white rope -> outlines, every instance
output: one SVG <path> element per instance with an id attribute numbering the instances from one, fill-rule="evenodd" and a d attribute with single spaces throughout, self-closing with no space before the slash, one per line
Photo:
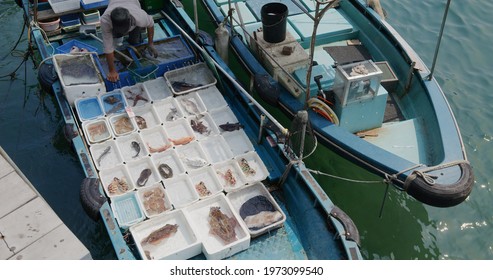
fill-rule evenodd
<path id="1" fill-rule="evenodd" d="M 377 184 L 385 183 L 385 180 L 374 181 L 366 180 L 358 180 L 346 178 L 330 174 L 326 173 L 320 171 L 307 168 L 308 171 L 314 174 L 322 175 L 325 176 L 333 178 L 350 182 L 358 183 Z"/>

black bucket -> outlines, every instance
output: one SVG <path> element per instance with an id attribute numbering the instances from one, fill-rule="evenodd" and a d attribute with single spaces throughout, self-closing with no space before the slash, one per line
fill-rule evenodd
<path id="1" fill-rule="evenodd" d="M 288 12 L 288 8 L 285 4 L 274 2 L 263 5 L 261 9 L 261 17 L 263 32 L 263 38 L 266 42 L 273 43 L 278 43 L 284 41 L 286 36 L 286 28 Z"/>

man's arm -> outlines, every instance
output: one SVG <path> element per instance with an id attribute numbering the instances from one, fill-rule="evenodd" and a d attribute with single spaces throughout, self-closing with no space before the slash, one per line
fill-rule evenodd
<path id="1" fill-rule="evenodd" d="M 112 82 L 116 82 L 118 80 L 119 76 L 118 72 L 116 70 L 114 62 L 114 52 L 110 52 L 112 53 L 107 53 L 105 54 L 108 66 L 109 72 L 108 74 L 107 72 L 107 79 Z"/>
<path id="2" fill-rule="evenodd" d="M 153 40 L 154 34 L 154 25 L 150 26 L 152 27 L 147 27 L 148 44 L 148 48 L 151 53 L 154 57 L 157 57 L 158 55 L 158 53 L 154 46 Z"/>

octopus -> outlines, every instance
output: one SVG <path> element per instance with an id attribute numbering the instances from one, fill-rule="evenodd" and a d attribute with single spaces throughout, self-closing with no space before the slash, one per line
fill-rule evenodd
<path id="1" fill-rule="evenodd" d="M 209 217 L 210 233 L 215 235 L 222 239 L 225 244 L 228 244 L 237 240 L 235 228 L 238 223 L 234 217 L 229 217 L 220 210 L 220 207 L 210 207 Z"/>
<path id="2" fill-rule="evenodd" d="M 177 139 L 169 139 L 169 141 L 173 143 L 175 145 L 183 145 L 187 144 L 195 139 L 195 137 L 193 136 L 187 136 Z"/>
<path id="3" fill-rule="evenodd" d="M 152 232 L 145 238 L 141 241 L 141 246 L 148 244 L 153 245 L 157 245 L 162 241 L 165 239 L 170 237 L 176 233 L 178 229 L 178 225 L 176 224 L 166 224 L 166 225 Z"/>
<path id="4" fill-rule="evenodd" d="M 207 188 L 204 182 L 202 181 L 200 181 L 196 186 L 195 184 L 195 188 L 198 193 L 200 197 L 204 197 L 208 196 L 212 194 Z"/>
<path id="5" fill-rule="evenodd" d="M 113 123 L 115 130 L 116 133 L 119 134 L 123 134 L 132 131 L 134 128 L 133 124 L 131 122 L 130 118 L 126 116 L 123 116 L 121 117 Z"/>
<path id="6" fill-rule="evenodd" d="M 154 188 L 154 189 L 144 192 L 143 197 L 143 204 L 145 209 L 148 214 L 153 215 L 161 213 L 167 210 L 164 199 L 165 195 L 163 190 L 159 188 Z"/>
<path id="7" fill-rule="evenodd" d="M 124 193 L 128 191 L 129 189 L 128 183 L 126 181 L 124 177 L 123 177 L 120 179 L 116 177 L 114 177 L 110 184 L 108 186 L 108 192 L 111 194 Z"/>
<path id="8" fill-rule="evenodd" d="M 145 119 L 141 116 L 136 116 L 135 119 L 137 124 L 140 130 L 141 129 L 146 129 L 148 127 Z"/>
<path id="9" fill-rule="evenodd" d="M 220 174 L 228 185 L 232 186 L 236 185 L 236 179 L 233 174 L 232 170 L 228 168 L 224 174 L 220 172 L 217 173 Z"/>
<path id="10" fill-rule="evenodd" d="M 250 167 L 249 163 L 248 162 L 245 158 L 241 158 L 239 163 L 240 167 L 244 174 L 248 176 L 252 176 L 256 174 L 256 170 Z"/>

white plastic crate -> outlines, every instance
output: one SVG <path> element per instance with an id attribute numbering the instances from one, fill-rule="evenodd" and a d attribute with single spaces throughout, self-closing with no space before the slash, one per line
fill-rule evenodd
<path id="1" fill-rule="evenodd" d="M 61 13 L 73 10 L 79 9 L 80 7 L 80 0 L 48 0 L 52 9 L 55 13 Z"/>

